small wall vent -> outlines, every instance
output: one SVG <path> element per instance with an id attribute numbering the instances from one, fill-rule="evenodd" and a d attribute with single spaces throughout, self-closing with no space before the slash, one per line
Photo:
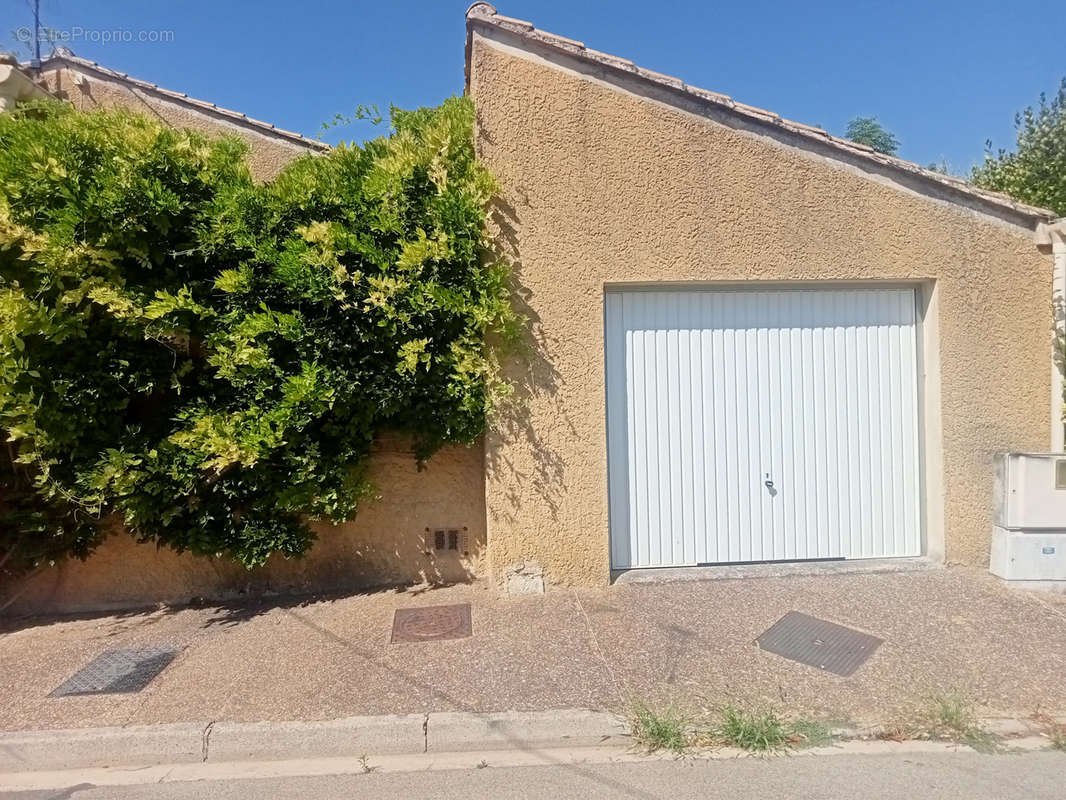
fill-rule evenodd
<path id="1" fill-rule="evenodd" d="M 451 552 L 465 555 L 469 554 L 468 530 L 465 526 L 461 528 L 452 528 L 426 529 L 426 548 L 427 554 L 445 554 Z"/>

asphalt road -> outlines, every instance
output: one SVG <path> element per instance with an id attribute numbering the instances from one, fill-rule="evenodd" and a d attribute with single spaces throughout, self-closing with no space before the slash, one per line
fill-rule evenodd
<path id="1" fill-rule="evenodd" d="M 373 800 L 433 798 L 437 800 L 575 798 L 582 800 L 659 800 L 707 800 L 715 798 L 818 798 L 822 800 L 912 800 L 1061 800 L 1065 795 L 1066 753 L 1046 752 L 991 756 L 962 752 L 948 753 L 881 755 L 846 755 L 760 759 L 673 761 L 495 768 L 489 763 L 485 768 L 426 772 L 372 772 L 365 774 L 256 780 L 227 780 L 102 787 L 83 786 L 43 792 L 0 793 L 0 800 L 190 800 L 197 797 L 218 800 L 246 800 L 264 798 L 275 800 Z"/>

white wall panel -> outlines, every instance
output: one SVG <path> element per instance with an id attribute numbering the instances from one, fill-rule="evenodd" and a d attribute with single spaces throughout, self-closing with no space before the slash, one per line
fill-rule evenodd
<path id="1" fill-rule="evenodd" d="M 623 568 L 759 561 L 913 556 L 921 553 L 919 482 L 917 351 L 915 297 L 912 289 L 854 288 L 760 290 L 608 291 L 606 298 L 608 440 L 612 567 Z"/>

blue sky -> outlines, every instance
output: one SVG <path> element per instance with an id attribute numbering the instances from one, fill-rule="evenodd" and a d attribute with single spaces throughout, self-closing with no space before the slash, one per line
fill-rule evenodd
<path id="1" fill-rule="evenodd" d="M 998 146 L 1013 146 L 1013 113 L 1055 89 L 1066 70 L 1066 49 L 1062 42 L 1060 2 L 1032 2 L 1012 12 L 1003 0 L 899 0 L 895 2 L 746 0 L 742 2 L 598 0 L 498 0 L 499 13 L 531 20 L 538 27 L 584 41 L 588 46 L 627 57 L 647 67 L 840 134 L 854 115 L 876 115 L 902 141 L 900 156 L 922 163 L 945 160 L 956 173 L 981 160 L 986 138 Z M 68 44 L 75 53 L 127 73 L 313 136 L 322 122 L 361 104 L 432 105 L 463 88 L 464 0 L 375 0 L 168 0 L 41 0 L 42 23 L 78 38 Z M 29 0 L 0 0 L 1 35 L 31 23 Z M 116 30 L 173 32 L 169 42 L 104 42 L 104 32 Z M 327 141 L 375 134 L 366 124 L 326 134 Z"/>

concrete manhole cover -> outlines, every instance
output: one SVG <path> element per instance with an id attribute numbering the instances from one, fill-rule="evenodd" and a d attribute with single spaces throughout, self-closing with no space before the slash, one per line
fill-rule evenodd
<path id="1" fill-rule="evenodd" d="M 472 635 L 471 612 L 469 604 L 456 604 L 404 609 L 399 609 L 395 611 L 391 643 L 433 641 L 468 637 Z"/>
<path id="2" fill-rule="evenodd" d="M 164 669 L 169 665 L 179 652 L 181 648 L 169 647 L 147 647 L 132 649 L 113 649 L 102 652 L 88 664 L 51 692 L 52 697 L 81 695 L 123 693 L 133 693 L 141 691 Z"/>
<path id="3" fill-rule="evenodd" d="M 852 675 L 872 654 L 883 640 L 866 633 L 791 610 L 770 628 L 755 640 L 760 648 L 788 659 L 834 673 L 846 677 Z"/>

